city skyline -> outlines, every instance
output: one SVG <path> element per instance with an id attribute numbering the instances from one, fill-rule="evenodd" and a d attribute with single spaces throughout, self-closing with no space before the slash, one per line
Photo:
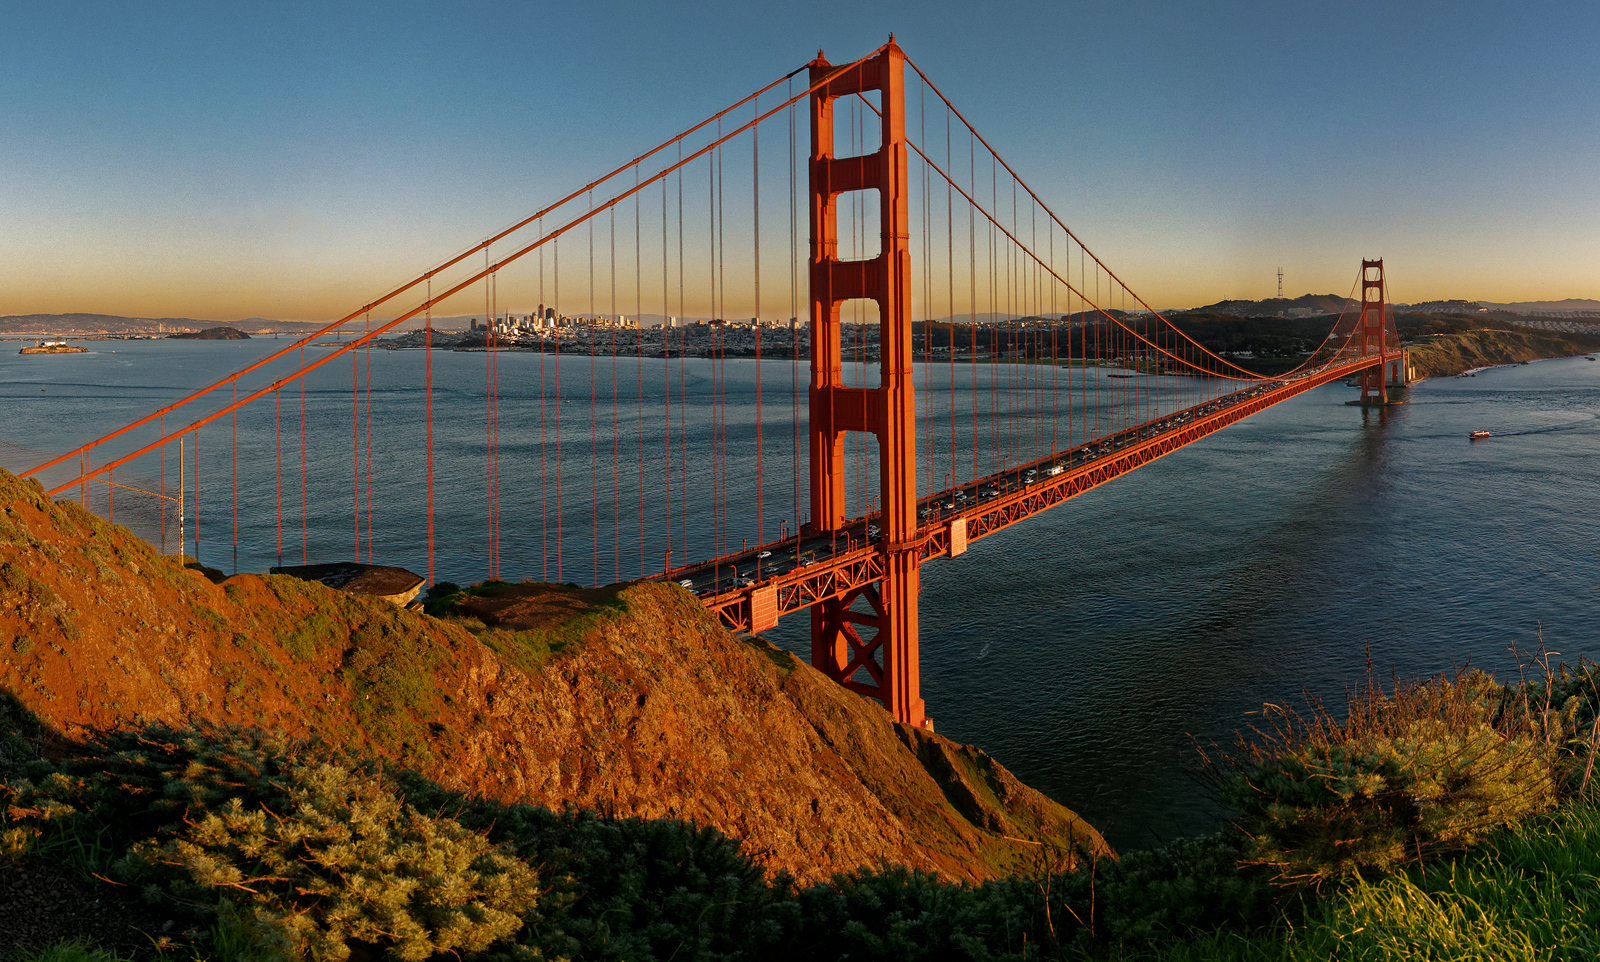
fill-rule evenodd
<path id="1" fill-rule="evenodd" d="M 0 282 L 0 314 L 87 312 L 152 317 L 332 319 L 435 263 L 825 50 L 838 63 L 870 51 L 891 32 L 1086 243 L 1157 309 L 1274 296 L 1281 266 L 1287 293 L 1344 293 L 1361 257 L 1385 257 L 1396 301 L 1466 298 L 1501 302 L 1600 297 L 1600 67 L 1590 55 L 1600 37 L 1600 9 L 1576 2 L 1513 10 L 1487 4 L 1275 8 L 1240 2 L 1209 7 L 1015 4 L 981 12 L 960 5 L 606 6 L 577 8 L 487 3 L 451 6 L 269 6 L 241 12 L 200 5 L 24 7 L 0 52 L 0 112 L 10 135 L 0 142 L 0 247 L 11 268 Z"/>

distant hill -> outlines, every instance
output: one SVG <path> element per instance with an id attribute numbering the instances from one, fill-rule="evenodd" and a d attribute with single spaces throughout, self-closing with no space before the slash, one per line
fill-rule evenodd
<path id="1" fill-rule="evenodd" d="M 157 334 L 195 333 L 220 326 L 218 320 L 171 317 L 149 318 L 85 313 L 0 315 L 0 334 Z M 262 318 L 251 318 L 226 323 L 230 326 L 245 333 L 306 332 L 318 329 L 325 323 L 275 320 Z"/>
<path id="2" fill-rule="evenodd" d="M 1570 298 L 1557 301 L 1543 301 L 1500 303 L 1485 301 L 1478 301 L 1482 306 L 1490 309 L 1525 315 L 1534 314 L 1581 314 L 1600 315 L 1600 300 L 1589 298 Z"/>
<path id="3" fill-rule="evenodd" d="M 1296 298 L 1272 298 L 1261 300 L 1230 299 L 1193 309 L 1194 313 L 1229 315 L 1245 317 L 1302 317 L 1340 313 L 1347 305 L 1353 305 L 1357 302 L 1336 294 L 1316 295 L 1307 294 Z"/>
<path id="4" fill-rule="evenodd" d="M 250 339 L 250 335 L 230 326 L 217 326 L 199 332 L 170 334 L 166 336 L 175 339 L 216 340 L 229 340 Z"/>
<path id="5" fill-rule="evenodd" d="M 1450 313 L 1461 314 L 1483 313 L 1487 309 L 1482 303 L 1457 299 L 1438 300 L 1413 304 L 1392 304 L 1393 309 L 1397 311 L 1402 310 L 1420 314 Z"/>

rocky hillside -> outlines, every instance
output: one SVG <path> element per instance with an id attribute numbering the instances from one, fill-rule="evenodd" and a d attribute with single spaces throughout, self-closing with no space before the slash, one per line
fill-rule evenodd
<path id="1" fill-rule="evenodd" d="M 1031 861 L 1043 840 L 1104 850 L 1104 841 L 1075 815 L 1025 786 L 981 750 L 894 724 L 876 705 L 849 694 L 797 659 L 759 640 L 742 642 L 721 629 L 688 594 L 668 584 L 586 592 L 549 585 L 497 586 L 463 604 L 456 618 L 433 618 L 281 576 L 240 575 L 217 583 L 69 502 L 52 505 L 36 484 L 0 474 L 0 687 L 61 738 L 139 720 L 181 723 L 193 718 L 279 729 L 402 762 L 450 788 L 560 808 L 579 805 L 621 815 L 690 819 L 738 838 L 768 866 L 808 880 L 880 860 L 933 869 L 951 878 L 987 878 Z"/>
<path id="2" fill-rule="evenodd" d="M 1474 368 L 1545 358 L 1574 356 L 1600 349 L 1600 340 L 1576 335 L 1560 337 L 1524 331 L 1476 330 L 1424 338 L 1410 348 L 1411 357 L 1420 378 L 1452 376 Z"/>

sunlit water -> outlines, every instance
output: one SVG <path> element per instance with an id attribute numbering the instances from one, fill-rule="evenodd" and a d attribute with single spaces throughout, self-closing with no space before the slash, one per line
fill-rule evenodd
<path id="1" fill-rule="evenodd" d="M 1470 379 L 1429 380 L 1411 391 L 1408 404 L 1382 414 L 1343 405 L 1354 392 L 1337 384 L 1311 391 L 971 548 L 964 558 L 927 564 L 921 603 L 923 696 L 941 734 L 985 748 L 1025 781 L 1088 817 L 1122 848 L 1210 828 L 1219 816 L 1197 785 L 1191 738 L 1222 741 L 1264 703 L 1298 699 L 1303 689 L 1330 698 L 1365 679 L 1368 657 L 1381 675 L 1428 673 L 1468 664 L 1509 672 L 1512 646 L 1530 652 L 1540 641 L 1567 660 L 1597 653 L 1600 425 L 1600 365 L 1579 358 L 1492 370 Z M 197 382 L 283 345 L 282 341 L 107 343 L 88 355 L 24 358 L 0 349 L 0 464 L 14 470 L 149 411 Z M 670 498 L 658 489 L 664 478 L 692 492 L 709 481 L 704 463 L 662 467 L 649 413 L 627 420 L 627 383 L 622 384 L 617 448 L 574 413 L 567 418 L 568 491 L 597 464 L 631 463 L 613 474 L 624 499 L 644 500 L 645 523 L 564 508 L 564 580 L 612 580 L 661 563 Z M 374 355 L 374 558 L 423 569 L 426 538 L 417 351 Z M 554 536 L 537 508 L 550 500 L 549 405 L 540 442 L 534 355 L 516 355 L 501 368 L 502 392 L 517 396 L 502 409 L 502 576 L 551 578 Z M 278 503 L 282 501 L 286 564 L 300 561 L 299 393 L 284 392 L 281 413 L 259 404 L 240 420 L 242 478 L 239 570 L 259 570 L 278 560 Z M 482 407 L 453 411 L 441 400 L 437 455 L 438 577 L 474 581 L 485 569 Z M 351 555 L 356 480 L 342 460 L 352 447 L 348 363 L 312 393 L 305 554 L 312 562 Z M 232 569 L 230 428 L 222 422 L 202 438 L 202 560 Z M 767 533 L 793 516 L 794 478 L 782 441 L 767 452 Z M 435 354 L 441 396 L 482 394 L 483 356 Z M 711 553 L 706 517 L 699 508 L 673 519 L 676 561 Z M 788 374 L 781 368 L 767 386 L 768 424 L 793 424 Z M 162 533 L 135 496 L 119 494 L 118 517 L 155 540 Z M 769 637 L 804 654 L 807 620 L 790 618 Z M 692 388 L 706 372 L 689 363 L 688 441 L 703 429 Z M 567 358 L 566 378 L 587 398 L 587 359 Z M 598 557 L 585 547 L 596 530 L 613 545 Z M 273 447 L 275 416 L 285 418 L 285 448 Z M 949 467 L 930 460 L 922 484 Z M 1496 432 L 1490 440 L 1468 441 L 1473 429 Z M 288 494 L 275 487 L 281 462 Z"/>

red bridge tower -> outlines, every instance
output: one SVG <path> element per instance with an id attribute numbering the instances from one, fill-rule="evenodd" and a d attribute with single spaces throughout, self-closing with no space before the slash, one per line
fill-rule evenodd
<path id="1" fill-rule="evenodd" d="M 915 411 L 908 200 L 908 160 L 904 128 L 904 54 L 892 39 L 880 53 L 818 88 L 811 96 L 811 198 L 810 289 L 811 293 L 810 476 L 812 525 L 818 532 L 839 531 L 845 523 L 844 433 L 850 430 L 874 435 L 880 460 L 882 581 L 812 607 L 812 661 L 815 666 L 851 690 L 878 699 L 898 722 L 924 724 L 924 703 L 919 691 L 918 609 L 920 550 L 916 545 Z M 840 314 L 843 301 L 869 297 L 879 305 L 882 374 L 877 388 L 851 388 L 842 383 Z M 877 189 L 880 203 L 881 249 L 876 259 L 842 262 L 837 255 L 837 202 L 841 193 Z M 837 98 L 875 90 L 880 92 L 882 142 L 875 154 L 838 159 L 834 147 L 834 103 Z M 813 84 L 827 77 L 834 69 L 820 53 L 809 69 Z M 852 610 L 852 604 L 864 597 L 872 613 Z M 855 680 L 864 669 L 870 681 Z"/>

